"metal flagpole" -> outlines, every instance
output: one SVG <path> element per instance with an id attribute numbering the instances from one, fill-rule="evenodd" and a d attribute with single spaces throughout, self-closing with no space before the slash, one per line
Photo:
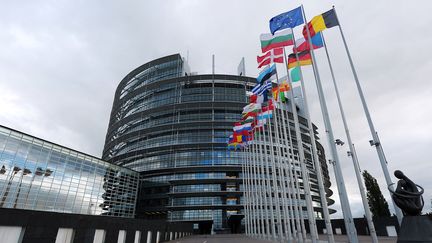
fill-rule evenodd
<path id="1" fill-rule="evenodd" d="M 244 195 L 246 200 L 245 201 L 245 208 L 247 211 L 247 222 L 248 228 L 247 226 L 248 231 L 248 235 L 250 236 L 252 235 L 251 222 L 251 218 L 250 201 L 250 197 L 249 193 L 250 189 L 249 182 L 249 168 L 251 153 L 252 153 L 250 148 L 248 148 L 248 152 L 246 154 L 247 158 L 247 162 L 245 165 L 245 174 L 244 174 L 246 185 L 245 183 Z"/>
<path id="2" fill-rule="evenodd" d="M 258 237 L 261 238 L 263 234 L 262 235 L 263 224 L 261 216 L 261 205 L 260 194 L 260 189 L 258 181 L 259 180 L 258 176 L 258 172 L 259 164 L 258 166 L 259 161 L 256 159 L 255 158 L 253 165 L 253 178 L 255 185 L 254 184 L 255 190 L 255 194 L 256 202 L 257 208 L 256 206 L 257 223 L 257 227 Z M 256 155 L 255 153 L 255 157 L 257 157 Z"/>
<path id="3" fill-rule="evenodd" d="M 301 225 L 300 225 L 303 238 L 305 241 L 307 240 L 306 233 L 304 214 L 303 206 L 303 202 L 301 198 L 301 194 L 300 190 L 301 190 L 298 176 L 297 169 L 296 169 L 293 171 L 296 187 L 297 191 L 296 189 L 298 203 L 299 207 L 299 214 Z M 300 167 L 301 162 L 302 161 L 298 160 L 298 153 L 297 156 L 297 161 Z M 307 204 L 305 199 L 304 203 Z M 307 205 L 305 205 L 306 207 L 307 209 Z M 301 173 L 301 168 L 300 171 Z"/>
<path id="4" fill-rule="evenodd" d="M 323 209 L 324 220 L 326 227 L 327 233 L 327 237 L 329 242 L 335 242 L 328 208 L 326 194 L 324 186 L 324 182 L 322 174 L 321 164 L 319 159 L 317 146 L 316 145 L 315 134 L 312 123 L 311 117 L 309 112 L 309 108 L 302 71 L 300 66 L 299 61 L 298 53 L 296 51 L 297 64 L 300 70 L 300 80 L 303 97 L 304 105 L 304 110 L 305 114 L 308 124 L 309 136 L 311 140 L 312 150 L 312 158 L 314 163 L 317 176 L 318 186 L 319 191 L 321 200 L 321 205 Z M 294 48 L 297 48 L 297 44 L 293 33 L 294 43 Z M 286 60 L 286 53 L 284 50 L 285 58 Z"/>
<path id="5" fill-rule="evenodd" d="M 308 170 L 306 167 L 307 162 L 305 158 L 300 129 L 299 124 L 298 116 L 294 100 L 294 96 L 292 82 L 289 75 L 288 64 L 285 54 L 285 64 L 287 73 L 287 78 L 290 89 L 289 93 L 291 105 L 294 121 L 294 126 L 295 130 L 298 149 L 300 160 L 300 166 L 302 171 L 303 177 L 303 183 L 305 191 L 305 197 L 307 208 L 308 214 L 308 218 L 312 242 L 316 242 L 318 236 L 316 226 L 316 222 L 313 213 L 313 209 L 311 193 L 310 189 L 309 180 Z M 283 52 L 285 53 L 285 48 Z"/>
<path id="6" fill-rule="evenodd" d="M 265 128 L 266 123 L 264 126 L 263 133 L 263 138 L 264 144 L 263 142 L 264 152 L 265 156 L 266 154 L 265 161 L 266 167 L 267 187 L 267 192 L 269 196 L 269 203 L 270 213 L 272 232 L 272 240 L 275 241 L 277 240 L 275 222 L 274 215 L 275 215 L 274 211 L 273 206 L 272 190 L 270 182 L 270 170 L 268 154 L 267 150 L 267 146 Z M 266 125 L 270 126 L 269 124 Z"/>
<path id="7" fill-rule="evenodd" d="M 265 186 L 266 190 L 264 193 L 265 201 L 266 223 L 268 229 L 268 233 L 267 238 L 269 240 L 275 239 L 274 217 L 273 212 L 273 205 L 271 197 L 271 191 L 269 180 L 268 171 L 269 171 L 268 167 L 267 156 L 266 150 L 264 146 L 266 146 L 264 142 L 264 133 L 258 135 L 259 141 L 258 139 L 259 150 L 261 151 L 260 156 L 260 160 L 262 164 L 263 162 L 263 173 L 262 175 L 264 179 L 264 188 Z M 264 128 L 264 123 L 262 128 L 263 130 Z M 261 145 L 263 145 L 263 148 L 261 148 Z M 261 140 L 262 137 L 262 142 Z"/>
<path id="8" fill-rule="evenodd" d="M 299 62 L 298 51 L 296 53 L 297 64 L 299 68 L 300 76 L 301 87 L 303 96 L 304 106 L 304 110 L 308 125 L 309 135 L 311 140 L 312 150 L 312 159 L 313 159 L 317 176 L 317 179 L 321 202 L 321 205 L 323 209 L 323 214 L 326 227 L 327 235 L 329 242 L 333 243 L 335 242 L 328 208 L 326 195 L 322 173 L 322 169 L 318 154 L 318 152 L 316 144 L 315 135 L 311 119 L 305 87 L 304 81 L 301 69 Z M 294 48 L 297 48 L 294 34 L 293 33 L 294 43 Z M 287 59 L 285 49 L 284 50 L 285 60 Z"/>
<path id="9" fill-rule="evenodd" d="M 278 107 L 280 105 L 277 100 L 276 102 L 275 100 L 275 107 L 274 114 L 275 112 L 274 121 L 275 121 L 274 126 L 275 134 L 276 142 L 275 140 L 276 146 L 276 152 L 278 160 L 277 159 L 278 179 L 279 183 L 281 187 L 282 192 L 281 193 L 281 209 L 284 217 L 283 224 L 285 230 L 281 232 L 285 232 L 287 236 L 286 236 L 289 242 L 293 241 L 292 240 L 291 227 L 290 229 L 289 221 L 286 189 L 284 185 L 285 178 L 283 176 L 282 165 L 283 167 L 282 161 L 283 163 L 283 151 L 281 151 L 281 137 L 279 131 L 280 128 L 279 125 L 278 119 L 279 115 L 276 115 L 278 108 L 276 105 L 276 103 Z M 279 83 L 279 79 L 277 79 L 278 81 L 278 85 Z"/>
<path id="10" fill-rule="evenodd" d="M 250 233 L 253 238 L 255 236 L 254 219 L 254 212 L 253 206 L 254 206 L 252 197 L 253 189 L 251 177 L 251 169 L 252 165 L 253 155 L 255 152 L 253 147 L 252 146 L 251 152 L 249 156 L 249 162 L 247 167 L 248 195 L 248 199 L 249 215 Z"/>
<path id="11" fill-rule="evenodd" d="M 250 169 L 251 189 L 251 201 L 253 205 L 252 208 L 252 215 L 253 219 L 252 223 L 253 227 L 254 237 L 258 237 L 259 236 L 258 229 L 257 210 L 258 211 L 257 207 L 256 198 L 256 190 L 257 190 L 256 186 L 256 182 L 254 176 L 254 166 L 256 155 L 256 150 L 254 150 L 253 157 Z"/>
<path id="12" fill-rule="evenodd" d="M 323 33 L 321 33 L 326 54 L 331 74 L 333 83 L 335 89 L 336 95 L 342 118 L 350 150 L 349 153 L 352 159 L 355 170 L 357 180 L 361 195 L 366 218 L 368 223 L 368 226 L 370 230 L 370 234 L 372 238 L 372 242 L 378 243 L 378 241 L 370 210 L 367 199 L 365 189 L 360 171 L 357 155 L 354 152 L 354 147 L 349 130 L 345 115 L 340 96 L 337 84 L 335 78 L 334 73 L 330 59 L 324 36 Z"/>
<path id="13" fill-rule="evenodd" d="M 295 157 L 293 144 L 291 132 L 291 126 L 290 126 L 288 110 L 284 110 L 287 117 L 286 122 L 288 125 L 288 133 L 289 139 L 288 141 L 289 145 L 289 149 L 288 166 L 289 171 L 288 171 L 292 190 L 293 204 L 294 211 L 293 213 L 295 217 L 296 228 L 297 236 L 300 242 L 303 242 L 303 229 L 302 225 L 304 225 L 303 219 L 301 223 L 300 219 L 299 208 L 302 212 L 302 208 L 299 203 L 300 199 L 301 198 L 297 198 L 298 193 L 297 195 L 298 188 L 296 185 L 296 178 L 295 180 L 293 175 L 294 165 L 294 161 Z"/>
<path id="14" fill-rule="evenodd" d="M 279 197 L 280 199 L 279 192 L 278 183 L 276 173 L 277 175 L 276 167 L 276 163 L 274 151 L 273 134 L 272 130 L 272 126 L 270 118 L 268 118 L 269 126 L 268 125 L 268 130 L 270 145 L 270 151 L 271 157 L 270 155 L 272 166 L 272 173 L 273 187 L 275 191 L 274 194 L 276 210 L 277 221 L 279 240 L 281 242 L 283 242 L 284 237 L 283 233 L 281 216 L 280 211 L 281 210 L 280 206 L 280 202 Z"/>
<path id="15" fill-rule="evenodd" d="M 260 208 L 262 227 L 262 234 L 261 238 L 266 238 L 269 231 L 268 229 L 268 225 L 266 221 L 268 217 L 267 210 L 267 206 L 266 202 L 265 193 L 262 183 L 263 177 L 262 178 L 263 173 L 262 166 L 262 160 L 259 159 L 258 155 L 257 153 L 257 157 L 258 165 L 257 163 L 258 175 L 257 173 L 258 179 L 258 184 L 260 195 L 259 197 L 260 201 Z M 256 150 L 260 153 L 261 151 Z"/>
<path id="16" fill-rule="evenodd" d="M 337 152 L 335 141 L 331 124 L 328 111 L 320 78 L 317 66 L 313 48 L 310 48 L 313 69 L 320 102 L 324 123 L 326 130 L 329 146 L 331 150 L 334 162 L 335 168 L 335 177 L 337 182 L 341 205 L 344 217 L 344 221 L 346 226 L 348 238 L 351 243 L 357 243 L 358 241 L 356 230 L 353 219 L 346 190 L 339 158 Z M 302 5 L 303 16 L 306 26 L 306 30 L 309 43 L 310 47 L 313 47 L 311 37 L 306 19 L 305 13 Z"/>
<path id="17" fill-rule="evenodd" d="M 289 157 L 290 153 L 286 147 L 287 143 L 286 130 L 286 124 L 284 121 L 285 117 L 284 115 L 283 104 L 284 103 L 280 102 L 279 111 L 280 109 L 280 123 L 281 125 L 277 127 L 280 129 L 280 133 L 279 146 L 281 151 L 280 176 L 280 182 L 282 187 L 284 204 L 283 202 L 284 210 L 284 219 L 285 227 L 288 232 L 288 238 L 290 242 L 293 240 L 293 218 L 290 214 L 294 213 L 293 212 L 291 195 L 291 191 L 289 187 L 289 178 L 287 168 L 287 164 Z"/>
<path id="18" fill-rule="evenodd" d="M 373 124 L 369 110 L 362 90 L 353 61 L 351 57 L 339 20 L 338 21 L 339 23 L 338 25 L 345 48 L 350 64 L 356 84 L 362 104 L 367 120 L 369 125 L 373 140 L 372 140 L 370 145 L 375 146 L 381 165 L 386 181 L 389 191 L 394 189 L 392 180 L 391 179 L 387 165 L 387 163 L 383 149 L 377 133 Z M 397 206 L 393 200 L 392 200 L 396 215 L 400 224 L 401 224 L 403 216 L 402 212 L 398 206 Z M 338 19 L 337 15 L 334 5 L 333 7 L 334 11 L 337 19 Z"/>
<path id="19" fill-rule="evenodd" d="M 249 187 L 249 177 L 248 168 L 250 161 L 251 148 L 247 148 L 246 157 L 246 164 L 243 166 L 245 167 L 243 176 L 245 180 L 244 189 L 244 194 L 243 192 L 244 197 L 245 209 L 246 213 L 247 235 L 250 236 L 251 236 L 251 230 L 250 211 L 250 207 L 249 202 L 250 204 L 249 192 L 250 188 Z"/>
<path id="20" fill-rule="evenodd" d="M 247 154 L 248 148 L 245 148 L 243 155 L 242 174 L 243 195 L 243 209 L 245 216 L 245 229 L 246 235 L 250 235 L 248 233 L 248 219 L 247 206 L 246 187 L 246 173 L 245 166 L 247 165 L 248 161 Z"/>
<path id="21" fill-rule="evenodd" d="M 302 208 L 299 203 L 300 199 L 300 198 L 296 196 L 299 196 L 299 188 L 297 185 L 297 179 L 294 179 L 293 175 L 294 165 L 294 161 L 295 157 L 293 144 L 291 130 L 291 126 L 289 120 L 289 113 L 287 109 L 285 109 L 286 120 L 285 121 L 288 125 L 288 137 L 289 137 L 288 141 L 289 145 L 288 150 L 289 148 L 288 167 L 289 165 L 288 170 L 292 191 L 293 200 L 294 204 L 292 206 L 294 207 L 294 211 L 296 227 L 297 237 L 301 243 L 302 241 L 303 243 L 303 233 L 305 236 L 305 230 L 303 218 L 298 211 L 302 211 Z"/>

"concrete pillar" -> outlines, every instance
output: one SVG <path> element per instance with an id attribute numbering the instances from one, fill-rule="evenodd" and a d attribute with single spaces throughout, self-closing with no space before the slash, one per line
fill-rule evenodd
<path id="1" fill-rule="evenodd" d="M 168 233 L 170 234 L 169 239 L 170 241 L 173 240 L 173 232 Z"/>

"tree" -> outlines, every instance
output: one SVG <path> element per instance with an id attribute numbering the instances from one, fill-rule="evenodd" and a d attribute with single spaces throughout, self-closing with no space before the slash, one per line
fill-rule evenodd
<path id="1" fill-rule="evenodd" d="M 370 174 L 369 174 L 366 170 L 362 172 L 365 183 L 365 184 L 367 191 L 367 197 L 369 206 L 374 218 L 379 217 L 390 217 L 390 213 L 387 201 L 385 199 L 380 189 L 376 179 Z"/>

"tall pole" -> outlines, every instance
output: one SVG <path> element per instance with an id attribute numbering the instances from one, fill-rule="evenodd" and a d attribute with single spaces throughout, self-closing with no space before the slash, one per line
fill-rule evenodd
<path id="1" fill-rule="evenodd" d="M 296 223 L 297 237 L 299 241 L 299 242 L 303 242 L 304 222 L 302 217 L 303 213 L 302 207 L 300 204 L 301 198 L 300 198 L 298 182 L 297 177 L 296 179 L 293 175 L 293 171 L 295 174 L 298 172 L 294 171 L 295 165 L 294 160 L 295 162 L 295 157 L 291 131 L 289 120 L 289 115 L 287 110 L 285 110 L 287 117 L 286 123 L 288 124 L 288 131 L 289 141 L 288 139 L 290 155 L 288 162 L 289 168 L 289 176 L 292 187 L 292 191 L 294 200 L 294 214 Z"/>
<path id="2" fill-rule="evenodd" d="M 292 87 L 292 82 L 289 75 L 288 64 L 285 55 L 285 63 L 287 74 L 287 78 L 290 89 L 289 92 L 289 98 L 291 105 L 292 114 L 293 114 L 295 132 L 296 136 L 297 144 L 300 160 L 300 167 L 302 171 L 303 177 L 303 183 L 305 194 L 305 199 L 307 207 L 309 225 L 311 236 L 312 242 L 316 242 L 318 236 L 316 226 L 316 222 L 313 213 L 313 209 L 312 200 L 309 182 L 309 174 L 306 164 L 307 162 L 305 158 L 303 145 L 301 135 L 298 116 L 294 99 L 294 95 Z"/>
<path id="3" fill-rule="evenodd" d="M 272 167 L 272 176 L 274 192 L 274 199 L 276 200 L 275 204 L 276 208 L 277 226 L 279 238 L 279 242 L 283 242 L 284 236 L 282 226 L 281 211 L 280 202 L 279 198 L 280 198 L 278 181 L 277 179 L 276 162 L 274 150 L 275 147 L 273 141 L 273 137 L 272 126 L 270 118 L 268 118 L 268 130 L 270 145 L 270 155 Z M 272 115 L 276 117 L 276 113 Z"/>
<path id="4" fill-rule="evenodd" d="M 284 208 L 284 215 L 285 221 L 284 219 L 285 226 L 288 231 L 288 240 L 291 242 L 293 239 L 293 232 L 295 238 L 294 227 L 294 217 L 289 216 L 293 213 L 291 194 L 291 190 L 289 187 L 289 181 L 285 178 L 289 178 L 288 173 L 288 165 L 290 153 L 289 148 L 285 145 L 288 145 L 288 140 L 286 132 L 287 129 L 285 120 L 287 121 L 283 107 L 283 103 L 281 101 L 279 104 L 279 109 L 281 114 L 280 118 L 280 122 L 281 126 L 277 126 L 281 130 L 279 134 L 282 134 L 278 141 L 280 145 L 281 153 L 280 173 L 279 171 L 280 178 L 280 182 L 282 187 L 283 192 Z M 284 152 L 285 148 L 287 151 L 284 156 Z M 278 82 L 279 85 L 279 79 Z"/>
<path id="5" fill-rule="evenodd" d="M 276 141 L 275 142 L 277 158 L 278 158 L 276 165 L 277 165 L 278 175 L 278 180 L 281 187 L 282 192 L 281 193 L 281 210 L 283 214 L 284 219 L 283 222 L 284 228 L 285 230 L 281 232 L 281 234 L 285 232 L 287 238 L 290 243 L 292 240 L 291 228 L 289 224 L 288 208 L 287 201 L 287 195 L 286 188 L 284 185 L 285 177 L 284 179 L 282 167 L 283 167 L 283 151 L 281 151 L 281 133 L 279 133 L 279 128 L 280 128 L 278 120 L 279 114 L 277 114 L 277 112 L 278 108 L 275 107 L 274 113 L 274 128 Z M 275 106 L 278 104 L 278 101 L 275 101 Z"/>
<path id="6" fill-rule="evenodd" d="M 367 104 L 359 81 L 355 67 L 348 48 L 344 34 L 339 21 L 339 28 L 341 35 L 353 74 L 364 111 L 368 122 L 371 133 L 373 139 L 371 143 L 372 146 L 375 146 L 387 184 L 389 191 L 394 189 L 393 185 L 387 165 L 387 163 L 383 149 L 377 133 L 373 124 Z M 392 200 L 396 215 L 400 225 L 403 217 L 401 209 L 396 205 L 394 201 Z M 334 5 L 333 7 L 334 11 L 337 19 L 338 19 L 336 11 Z"/>
<path id="7" fill-rule="evenodd" d="M 263 209 L 264 223 L 265 231 L 264 238 L 269 239 L 271 239 L 271 231 L 270 227 L 271 222 L 270 221 L 268 200 L 266 192 L 267 191 L 266 184 L 267 177 L 263 166 L 266 162 L 264 160 L 263 151 L 260 147 L 259 143 L 261 143 L 260 138 L 261 136 L 258 131 L 257 135 L 258 139 L 256 140 L 257 142 L 257 150 L 260 156 L 256 159 L 261 162 L 260 163 L 259 165 L 260 169 L 260 178 L 259 185 L 261 188 L 263 203 Z"/>
<path id="8" fill-rule="evenodd" d="M 242 171 L 242 175 L 243 195 L 243 209 L 245 216 L 245 229 L 246 235 L 249 235 L 248 215 L 247 202 L 247 192 L 246 171 L 246 167 L 248 163 L 248 159 L 249 147 L 246 147 L 243 152 L 243 158 Z"/>
<path id="9" fill-rule="evenodd" d="M 335 90 L 338 103 L 348 142 L 349 143 L 350 155 L 352 159 L 359 188 L 365 213 L 365 214 L 372 239 L 372 243 L 378 243 L 378 241 L 375 228 L 372 220 L 372 216 L 370 210 L 367 199 L 364 185 L 360 171 L 358 159 L 354 150 L 354 145 L 352 141 L 348 126 L 346 119 L 345 114 L 339 92 L 331 62 L 323 33 L 321 33 L 326 54 L 331 74 L 333 83 Z"/>
<path id="10" fill-rule="evenodd" d="M 309 43 L 313 69 L 321 107 L 324 123 L 326 129 L 329 146 L 330 147 L 335 165 L 335 177 L 337 182 L 341 205 L 344 217 L 344 220 L 347 231 L 348 238 L 350 243 L 358 243 L 358 240 L 356 230 L 353 219 L 346 190 L 339 158 L 337 152 L 336 146 L 334 142 L 335 141 L 331 124 L 328 111 L 320 78 L 317 66 L 316 65 L 316 59 L 314 53 L 311 37 L 307 23 L 303 6 L 302 4 L 302 9 L 303 13 L 304 21 L 306 25 L 306 30 Z"/>
<path id="11" fill-rule="evenodd" d="M 263 135 L 263 145 L 265 157 L 265 162 L 267 183 L 267 192 L 269 200 L 270 215 L 271 221 L 272 237 L 273 241 L 277 241 L 275 222 L 274 217 L 275 213 L 274 212 L 273 205 L 272 190 L 270 182 L 270 171 L 269 160 L 268 156 L 269 152 L 267 150 L 267 146 L 265 129 L 265 125 L 264 124 Z"/>
<path id="12" fill-rule="evenodd" d="M 255 215 L 256 213 L 257 227 L 257 233 L 259 238 L 261 238 L 263 234 L 262 231 L 264 227 L 264 223 L 263 225 L 261 210 L 262 204 L 260 199 L 261 195 L 261 189 L 258 182 L 259 180 L 258 172 L 259 164 L 259 160 L 257 159 L 252 160 L 254 161 L 252 165 L 253 171 L 252 169 L 255 192 L 254 195 L 256 203 L 256 210 Z M 254 157 L 258 157 L 256 155 L 256 153 Z"/>
<path id="13" fill-rule="evenodd" d="M 244 190 L 243 194 L 246 200 L 245 201 L 245 206 L 247 218 L 247 234 L 250 236 L 252 236 L 252 230 L 250 202 L 250 189 L 249 172 L 250 160 L 251 154 L 252 152 L 250 148 L 247 149 L 246 158 L 247 158 L 245 166 L 245 175 L 244 173 L 245 180 L 246 184 L 245 182 Z"/>
<path id="14" fill-rule="evenodd" d="M 320 198 L 323 211 L 324 221 L 326 226 L 327 236 L 329 242 L 334 243 L 335 241 L 332 228 L 328 207 L 322 172 L 322 169 L 318 154 L 318 148 L 317 150 L 315 135 L 309 111 L 307 96 L 305 89 L 304 79 L 299 62 L 298 52 L 296 52 L 297 64 L 300 70 L 300 79 L 302 92 L 303 96 L 304 106 L 304 110 L 308 125 L 309 135 L 310 136 L 312 149 L 311 154 L 312 154 L 317 177 L 318 186 L 320 194 Z M 293 34 L 294 42 L 294 48 L 296 48 L 296 40 Z M 286 53 L 284 50 L 285 58 L 286 60 Z"/>

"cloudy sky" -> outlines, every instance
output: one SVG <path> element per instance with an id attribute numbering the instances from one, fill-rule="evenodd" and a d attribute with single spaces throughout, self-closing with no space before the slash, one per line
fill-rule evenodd
<path id="1" fill-rule="evenodd" d="M 380 136 L 390 171 L 401 169 L 416 182 L 425 188 L 425 212 L 431 211 L 432 187 L 432 160 L 426 151 L 432 147 L 432 83 L 430 79 L 432 33 L 428 30 L 432 21 L 431 1 L 314 1 L 202 0 L 90 1 L 79 0 L 11 1 L 4 0 L 0 12 L 0 124 L 88 153 L 97 156 L 101 155 L 115 89 L 120 80 L 134 68 L 153 59 L 176 53 L 188 56 L 191 69 L 199 73 L 211 73 L 211 55 L 216 54 L 216 73 L 235 74 L 240 58 L 245 57 L 247 75 L 253 77 L 258 73 L 255 58 L 260 53 L 259 35 L 268 31 L 268 20 L 273 16 L 304 4 L 308 19 L 323 12 L 335 5 L 351 51 L 376 128 Z M 347 60 L 338 29 L 332 28 L 324 32 L 334 67 L 351 133 L 356 146 L 361 168 L 368 171 L 377 178 L 385 196 L 389 200 L 383 175 L 375 149 L 369 145 L 370 133 Z M 346 141 L 323 49 L 316 53 L 336 138 Z M 340 158 L 354 216 L 363 216 L 363 211 L 351 160 L 346 155 L 347 146 L 340 147 Z M 305 67 L 306 88 L 311 108 L 313 121 L 319 126 L 322 140 L 325 145 L 325 133 L 311 69 Z M 301 30 L 297 27 L 295 34 L 299 36 Z M 285 73 L 284 69 L 280 67 L 278 72 Z M 333 208 L 340 209 L 338 202 Z M 342 216 L 339 211 L 334 217 Z M 338 201 L 336 192 L 334 198 Z"/>

